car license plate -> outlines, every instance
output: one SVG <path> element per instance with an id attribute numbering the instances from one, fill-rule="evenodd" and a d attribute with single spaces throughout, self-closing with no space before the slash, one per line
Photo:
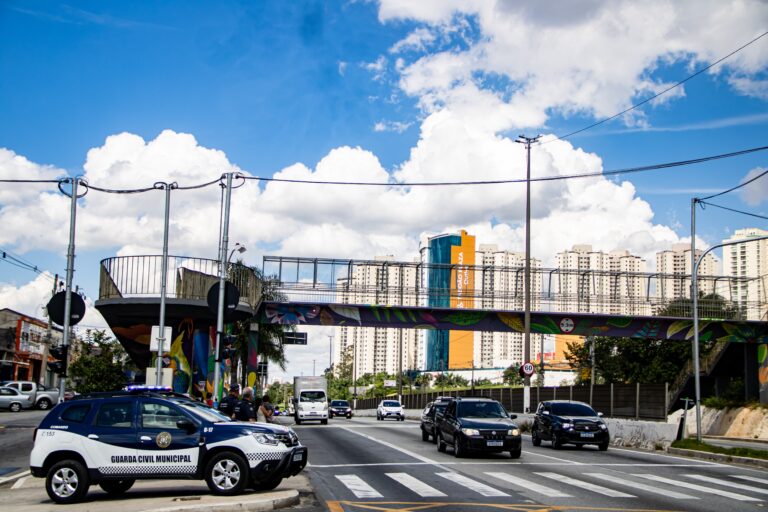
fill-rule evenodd
<path id="1" fill-rule="evenodd" d="M 579 435 L 584 438 L 594 438 L 594 433 L 583 432 Z"/>
<path id="2" fill-rule="evenodd" d="M 504 445 L 504 442 L 502 441 L 487 441 L 487 446 L 492 447 L 500 447 Z"/>
<path id="3" fill-rule="evenodd" d="M 293 455 L 293 461 L 300 461 L 303 459 L 303 455 L 302 453 L 298 453 Z"/>
<path id="4" fill-rule="evenodd" d="M 312 415 L 316 415 L 319 414 L 315 411 L 310 411 L 309 414 Z"/>

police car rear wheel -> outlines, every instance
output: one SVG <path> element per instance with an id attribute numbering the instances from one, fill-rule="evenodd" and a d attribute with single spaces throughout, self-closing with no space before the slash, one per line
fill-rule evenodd
<path id="1" fill-rule="evenodd" d="M 221 495 L 235 495 L 240 493 L 244 488 L 248 480 L 248 466 L 244 459 L 238 454 L 229 452 L 222 452 L 212 457 L 207 466 L 205 474 L 208 487 L 214 494 Z"/>
<path id="2" fill-rule="evenodd" d="M 124 493 L 130 489 L 135 483 L 135 479 L 124 479 L 120 480 L 105 480 L 99 483 L 102 490 L 109 494 L 115 495 Z"/>
<path id="3" fill-rule="evenodd" d="M 56 503 L 63 504 L 74 503 L 81 500 L 86 494 L 90 485 L 87 470 L 81 463 L 75 460 L 64 460 L 52 466 L 48 472 L 46 480 L 46 491 L 49 497 Z"/>

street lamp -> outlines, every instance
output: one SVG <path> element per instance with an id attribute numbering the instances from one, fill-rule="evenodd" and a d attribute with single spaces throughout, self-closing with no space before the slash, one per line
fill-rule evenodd
<path id="1" fill-rule="evenodd" d="M 235 242 L 235 247 L 230 253 L 227 261 L 230 262 L 232 257 L 235 252 L 237 252 L 241 254 L 247 251 L 246 247 L 238 242 Z"/>

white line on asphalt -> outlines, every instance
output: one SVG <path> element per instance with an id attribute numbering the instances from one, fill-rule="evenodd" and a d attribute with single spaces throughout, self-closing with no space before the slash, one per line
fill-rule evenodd
<path id="1" fill-rule="evenodd" d="M 478 493 L 486 497 L 506 497 L 510 495 L 494 488 L 481 483 L 454 472 L 446 472 L 444 473 L 435 473 L 438 475 L 454 483 L 462 486 Z"/>
<path id="2" fill-rule="evenodd" d="M 686 474 L 685 477 L 691 478 L 702 481 L 706 482 L 713 483 L 726 487 L 749 491 L 760 494 L 768 494 L 768 490 L 759 488 L 752 486 L 744 484 L 740 484 L 727 481 L 721 479 L 704 476 L 702 475 Z"/>
<path id="3" fill-rule="evenodd" d="M 561 492 L 552 488 L 504 473 L 494 472 L 485 472 L 485 474 L 512 484 L 516 486 L 521 487 L 523 491 L 530 491 L 541 494 L 545 496 L 553 498 L 562 497 L 571 497 L 571 495 Z"/>
<path id="4" fill-rule="evenodd" d="M 342 482 L 348 489 L 354 493 L 357 498 L 379 498 L 383 497 L 382 495 L 356 475 L 336 475 L 336 478 Z"/>
<path id="5" fill-rule="evenodd" d="M 412 491 L 422 497 L 443 497 L 447 495 L 406 473 L 385 473 L 386 475 Z"/>
<path id="6" fill-rule="evenodd" d="M 617 484 L 627 486 L 632 488 L 646 491 L 676 499 L 700 499 L 697 497 L 682 493 L 662 489 L 641 483 L 628 480 L 611 475 L 599 473 L 585 473 L 585 475 L 598 479 Z"/>
<path id="7" fill-rule="evenodd" d="M 14 474 L 6 477 L 0 478 L 0 485 L 1 485 L 7 482 L 12 481 L 17 479 L 31 474 L 29 470 L 26 470 L 19 473 Z"/>
<path id="8" fill-rule="evenodd" d="M 30 476 L 26 476 L 21 478 L 20 478 L 15 482 L 11 488 L 12 489 L 17 489 L 21 488 L 29 477 Z"/>
<path id="9" fill-rule="evenodd" d="M 537 472 L 534 474 L 541 476 L 567 484 L 611 497 L 619 497 L 634 498 L 634 495 L 628 494 L 610 489 L 587 482 L 575 479 L 557 473 Z"/>
<path id="10" fill-rule="evenodd" d="M 345 430 L 365 438 L 383 445 L 398 451 L 423 462 L 431 464 L 439 465 L 440 463 L 434 460 L 428 458 L 421 455 L 388 442 L 367 435 L 359 432 L 355 432 L 353 429 L 346 427 L 341 428 Z"/>
<path id="11" fill-rule="evenodd" d="M 651 474 L 634 474 L 634 476 L 668 484 L 674 486 L 681 487 L 706 493 L 714 494 L 726 497 L 740 501 L 762 501 L 762 500 L 739 494 L 703 486 L 665 478 Z"/>
<path id="12" fill-rule="evenodd" d="M 449 466 L 457 466 L 480 465 L 486 466 L 493 465 L 500 465 L 507 466 L 511 465 L 522 466 L 552 466 L 563 467 L 562 462 L 529 462 L 507 461 L 497 461 L 482 459 L 482 460 L 457 462 L 449 461 L 437 464 L 432 462 L 402 462 L 396 463 L 392 462 L 372 463 L 331 464 L 317 465 L 309 463 L 307 464 L 313 468 L 335 468 L 356 467 L 379 466 L 413 466 L 426 465 Z M 586 467 L 648 467 L 701 468 L 701 464 L 664 464 L 642 463 L 601 463 L 580 463 L 579 465 Z"/>
<path id="13" fill-rule="evenodd" d="M 570 460 L 552 456 L 542 454 L 537 452 L 539 451 L 534 452 L 530 451 L 526 451 L 525 454 L 528 455 L 533 455 L 538 456 L 557 461 L 562 464 L 563 463 L 567 463 L 573 465 L 587 465 L 584 463 Z"/>
<path id="14" fill-rule="evenodd" d="M 759 478 L 745 475 L 729 475 L 732 477 L 763 484 L 768 484 L 768 480 L 766 479 Z"/>

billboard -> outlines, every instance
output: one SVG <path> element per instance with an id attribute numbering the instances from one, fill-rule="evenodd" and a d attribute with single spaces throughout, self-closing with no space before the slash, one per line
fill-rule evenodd
<path id="1" fill-rule="evenodd" d="M 450 307 L 457 309 L 474 308 L 475 280 L 474 270 L 475 260 L 475 236 L 469 235 L 463 229 L 460 233 L 460 245 L 451 246 L 451 272 L 450 285 L 451 289 L 450 298 Z M 449 331 L 449 369 L 465 369 L 474 367 L 474 331 Z"/>

